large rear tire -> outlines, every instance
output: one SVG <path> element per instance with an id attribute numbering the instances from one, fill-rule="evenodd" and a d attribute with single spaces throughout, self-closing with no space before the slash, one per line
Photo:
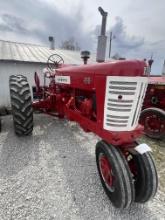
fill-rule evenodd
<path id="1" fill-rule="evenodd" d="M 144 109 L 141 113 L 140 119 L 140 123 L 144 126 L 144 131 L 147 136 L 154 139 L 161 139 L 165 137 L 165 111 L 161 110 L 163 109 L 155 108 L 146 108 L 148 109 Z"/>
<path id="2" fill-rule="evenodd" d="M 131 172 L 132 172 L 135 190 L 135 202 L 142 203 L 144 203 L 148 201 L 154 197 L 157 191 L 158 183 L 158 178 L 156 169 L 151 153 L 149 152 L 142 154 L 138 154 L 140 153 L 133 154 L 128 152 L 127 157 L 129 159 L 127 159 Z"/>
<path id="3" fill-rule="evenodd" d="M 12 107 L 13 121 L 14 125 L 15 133 L 20 136 L 29 135 L 32 133 L 33 129 L 33 112 L 31 95 L 30 88 L 26 77 L 21 75 L 12 75 L 11 77 L 10 75 L 9 85 L 10 89 L 11 107 Z"/>
<path id="4" fill-rule="evenodd" d="M 108 144 L 103 141 L 101 141 L 97 143 L 96 148 L 96 160 L 98 171 L 100 176 L 101 182 L 106 193 L 113 205 L 117 208 L 123 209 L 129 207 L 130 205 L 134 200 L 134 188 L 131 173 L 130 171 L 126 160 L 122 154 L 120 150 Z"/>

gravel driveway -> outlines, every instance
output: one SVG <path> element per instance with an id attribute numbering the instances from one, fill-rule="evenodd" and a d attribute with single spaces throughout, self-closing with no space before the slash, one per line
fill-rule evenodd
<path id="1" fill-rule="evenodd" d="M 85 133 L 75 123 L 71 123 L 65 120 L 61 120 L 40 114 L 35 116 L 35 126 L 33 136 L 17 138 L 13 131 L 11 116 L 4 117 L 2 131 L 0 135 L 0 220 L 7 220 L 12 219 L 17 220 L 32 219 L 54 220 L 52 219 L 63 220 L 109 220 L 118 219 L 127 220 L 131 219 L 135 220 L 150 219 L 165 219 L 165 193 L 159 188 L 156 198 L 144 205 L 135 204 L 127 210 L 121 211 L 114 209 L 104 192 L 100 182 L 96 168 L 95 157 L 95 145 L 99 138 L 91 133 Z"/>

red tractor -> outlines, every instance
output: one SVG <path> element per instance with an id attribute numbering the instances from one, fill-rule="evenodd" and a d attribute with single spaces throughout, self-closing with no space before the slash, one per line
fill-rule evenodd
<path id="1" fill-rule="evenodd" d="M 143 110 L 141 114 L 140 121 L 141 124 L 144 125 L 144 131 L 146 135 L 152 138 L 159 139 L 161 139 L 165 137 L 165 76 L 150 76 L 149 78 L 149 82 L 143 106 Z"/>
<path id="2" fill-rule="evenodd" d="M 153 198 L 156 193 L 158 184 L 157 174 L 150 148 L 147 144 L 138 144 L 137 140 L 143 133 L 143 127 L 138 124 L 140 113 L 148 82 L 148 78 L 144 76 L 145 62 L 136 60 L 128 61 L 119 61 L 82 65 L 78 66 L 72 65 L 65 65 L 62 57 L 53 54 L 48 61 L 48 69 L 44 75 L 44 85 L 40 86 L 40 81 L 37 73 L 35 73 L 36 90 L 35 97 L 39 98 L 32 102 L 30 90 L 26 77 L 19 75 L 12 75 L 10 78 L 10 92 L 14 126 L 16 135 L 28 135 L 32 133 L 33 129 L 33 110 L 38 110 L 50 115 L 62 118 L 77 122 L 87 132 L 93 132 L 103 139 L 96 144 L 96 162 L 102 185 L 107 195 L 114 206 L 121 209 L 129 207 L 132 202 L 144 203 Z M 49 79 L 49 84 L 45 81 Z"/>

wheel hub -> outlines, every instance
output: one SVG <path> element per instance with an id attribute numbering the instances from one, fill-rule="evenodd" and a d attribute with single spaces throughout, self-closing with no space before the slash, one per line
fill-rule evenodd
<path id="1" fill-rule="evenodd" d="M 111 166 L 108 159 L 104 154 L 100 154 L 99 159 L 99 165 L 102 177 L 108 189 L 112 192 L 114 191 L 114 177 Z"/>
<path id="2" fill-rule="evenodd" d="M 149 130 L 153 132 L 159 132 L 164 129 L 164 124 L 160 117 L 156 115 L 151 115 L 146 118 L 146 122 L 145 122 L 147 130 Z"/>

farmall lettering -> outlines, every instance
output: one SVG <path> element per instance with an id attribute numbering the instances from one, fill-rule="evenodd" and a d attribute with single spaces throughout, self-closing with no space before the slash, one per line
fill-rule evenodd
<path id="1" fill-rule="evenodd" d="M 10 91 L 15 132 L 18 136 L 31 134 L 33 129 L 33 109 L 42 111 L 45 113 L 56 117 L 63 118 L 77 122 L 85 131 L 94 133 L 103 139 L 96 144 L 96 162 L 101 182 L 104 189 L 112 203 L 116 207 L 121 209 L 129 207 L 134 202 L 144 203 L 148 201 L 156 194 L 158 181 L 155 166 L 150 151 L 150 147 L 144 143 L 139 145 L 136 140 L 143 134 L 143 127 L 138 124 L 141 109 L 147 86 L 147 79 L 144 75 L 144 69 L 146 65 L 145 61 L 129 60 L 81 65 L 79 66 L 65 65 L 63 59 L 58 55 L 52 55 L 48 60 L 48 66 L 49 70 L 44 76 L 45 85 L 40 85 L 40 81 L 37 73 L 35 73 L 35 78 L 36 86 L 34 90 L 36 99 L 33 103 L 30 94 L 30 89 L 28 85 L 27 78 L 19 75 L 10 77 Z M 46 80 L 51 82 L 47 85 Z"/>
<path id="2" fill-rule="evenodd" d="M 55 82 L 58 83 L 70 84 L 70 76 L 55 76 Z"/>

